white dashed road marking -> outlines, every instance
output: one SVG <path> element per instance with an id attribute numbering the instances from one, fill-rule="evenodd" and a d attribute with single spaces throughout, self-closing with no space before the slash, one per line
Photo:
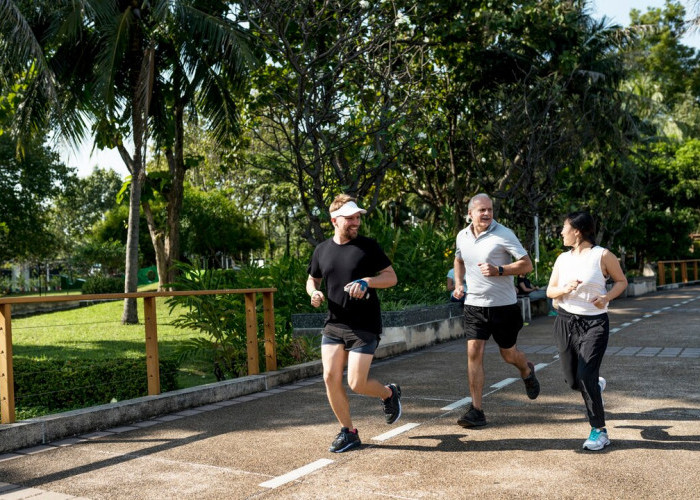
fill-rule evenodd
<path id="1" fill-rule="evenodd" d="M 316 461 L 285 474 L 259 484 L 259 486 L 269 488 L 275 488 L 300 478 L 324 467 L 334 462 L 333 460 L 327 459 L 320 459 Z"/>
<path id="2" fill-rule="evenodd" d="M 441 408 L 441 410 L 446 411 L 450 411 L 465 405 L 471 403 L 472 399 L 471 397 L 467 397 L 462 399 L 461 399 L 451 404 Z"/>
<path id="3" fill-rule="evenodd" d="M 385 441 L 391 438 L 408 431 L 420 425 L 419 423 L 407 423 L 407 424 L 372 438 L 371 439 L 375 441 Z"/>
<path id="4" fill-rule="evenodd" d="M 519 380 L 516 378 L 507 378 L 505 379 L 500 381 L 490 386 L 493 388 L 496 389 L 500 389 L 509 385 Z"/>

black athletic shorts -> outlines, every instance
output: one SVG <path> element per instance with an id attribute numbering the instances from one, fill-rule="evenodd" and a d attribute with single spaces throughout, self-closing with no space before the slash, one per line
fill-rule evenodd
<path id="1" fill-rule="evenodd" d="M 492 336 L 500 348 L 507 349 L 512 347 L 516 344 L 518 334 L 523 325 L 522 313 L 517 303 L 512 305 L 488 307 L 465 305 L 463 320 L 464 328 L 467 339 L 487 340 Z"/>
<path id="2" fill-rule="evenodd" d="M 374 333 L 365 331 L 357 330 L 354 331 L 331 324 L 327 324 L 323 330 L 322 341 L 322 345 L 327 344 L 341 344 L 345 346 L 345 350 L 356 352 L 363 354 L 374 354 L 379 344 L 380 337 Z"/>

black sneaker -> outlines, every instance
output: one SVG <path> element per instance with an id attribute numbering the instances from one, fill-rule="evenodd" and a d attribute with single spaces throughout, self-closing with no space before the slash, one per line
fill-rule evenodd
<path id="1" fill-rule="evenodd" d="M 392 396 L 382 401 L 385 415 L 386 423 L 391 424 L 399 420 L 402 413 L 402 409 L 400 400 L 401 396 L 401 390 L 398 384 L 389 384 L 388 386 L 392 391 Z"/>
<path id="2" fill-rule="evenodd" d="M 361 442 L 358 431 L 352 432 L 346 427 L 342 427 L 340 432 L 332 443 L 329 449 L 330 452 L 341 453 L 360 446 Z"/>
<path id="3" fill-rule="evenodd" d="M 537 398 L 540 392 L 540 386 L 539 382 L 536 377 L 535 370 L 533 363 L 529 362 L 527 363 L 531 370 L 531 372 L 529 376 L 523 379 L 525 386 L 526 392 L 528 397 L 533 400 Z"/>
<path id="4" fill-rule="evenodd" d="M 457 422 L 460 426 L 467 428 L 472 427 L 478 427 L 485 426 L 487 423 L 484 412 L 482 410 L 476 409 L 471 403 L 465 414 L 460 417 Z"/>

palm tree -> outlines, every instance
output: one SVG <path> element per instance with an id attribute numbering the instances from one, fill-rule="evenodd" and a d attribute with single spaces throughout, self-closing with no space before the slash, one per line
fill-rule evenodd
<path id="1" fill-rule="evenodd" d="M 183 141 L 186 117 L 204 117 L 221 141 L 237 129 L 236 95 L 245 73 L 243 43 L 245 36 L 228 4 L 218 0 L 90 0 L 56 1 L 0 0 L 0 15 L 13 14 L 23 35 L 1 36 L 0 40 L 17 39 L 27 47 L 13 52 L 12 57 L 36 71 L 27 72 L 32 82 L 46 81 L 57 85 L 35 85 L 36 92 L 27 93 L 25 106 L 38 116 L 57 123 L 57 117 L 69 116 L 68 126 L 62 128 L 63 135 L 74 140 L 80 140 L 88 132 L 81 117 L 92 123 L 96 146 L 117 148 L 131 175 L 129 193 L 129 214 L 125 274 L 125 292 L 137 291 L 139 211 L 143 204 L 157 256 L 160 285 L 172 281 L 171 266 L 179 256 L 179 221 L 186 164 Z M 167 201 L 167 228 L 159 230 L 146 199 L 142 204 L 142 190 L 147 180 L 146 153 L 150 142 L 167 158 L 168 172 L 158 189 Z M 122 319 L 124 323 L 138 323 L 135 299 L 126 299 Z"/>

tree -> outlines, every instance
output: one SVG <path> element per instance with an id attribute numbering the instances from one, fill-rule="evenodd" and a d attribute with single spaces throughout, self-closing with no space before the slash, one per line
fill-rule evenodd
<path id="1" fill-rule="evenodd" d="M 264 238 L 259 230 L 247 222 L 233 201 L 229 199 L 223 191 L 215 190 L 207 193 L 190 187 L 185 189 L 181 222 L 183 256 L 190 261 L 199 263 L 202 259 L 209 267 L 224 267 L 224 260 L 230 257 L 246 263 L 251 252 L 263 248 Z M 128 207 L 124 204 L 108 211 L 102 219 L 93 227 L 87 248 L 90 252 L 95 253 L 92 249 L 96 243 L 117 248 L 112 242 L 117 242 L 124 247 L 127 237 Z M 147 234 L 141 233 L 139 245 L 139 264 L 152 266 L 155 262 L 154 250 Z M 155 223 L 161 226 L 167 214 L 165 201 L 153 199 L 150 204 Z M 142 223 L 145 223 L 145 210 L 141 210 Z"/>
<path id="2" fill-rule="evenodd" d="M 68 254 L 78 245 L 85 242 L 93 227 L 98 221 L 102 220 L 107 212 L 117 205 L 117 195 L 122 185 L 122 181 L 117 173 L 112 170 L 95 167 L 91 174 L 85 178 L 71 177 L 66 184 L 65 190 L 53 200 L 52 219 L 53 231 L 62 242 L 61 246 Z"/>
<path id="3" fill-rule="evenodd" d="M 299 2 L 246 0 L 241 3 L 245 16 L 270 63 L 254 72 L 253 84 L 256 91 L 248 112 L 251 117 L 248 128 L 254 140 L 253 147 L 256 154 L 249 157 L 256 167 L 269 170 L 282 180 L 294 185 L 302 213 L 308 218 L 303 236 L 314 245 L 325 238 L 323 226 L 328 221 L 327 208 L 334 195 L 341 191 L 368 198 L 366 205 L 371 211 L 377 204 L 381 185 L 388 170 L 397 166 L 403 153 L 410 145 L 411 113 L 417 64 L 413 59 L 420 55 L 411 28 L 409 8 L 397 10 L 391 2 L 358 2 L 354 0 L 306 0 Z"/>
<path id="4" fill-rule="evenodd" d="M 243 35 L 227 2 L 213 0 L 150 1 L 124 0 L 110 2 L 87 0 L 56 5 L 45 2 L 31 6 L 21 2 L 10 2 L 16 7 L 13 12 L 32 29 L 42 43 L 41 49 L 19 53 L 29 60 L 41 59 L 65 93 L 58 100 L 47 94 L 27 100 L 35 104 L 48 102 L 57 108 L 68 108 L 70 104 L 93 120 L 97 147 L 116 147 L 131 174 L 129 196 L 129 229 L 127 244 L 125 291 L 134 292 L 137 286 L 139 215 L 142 188 L 146 180 L 146 150 L 151 137 L 167 158 L 169 181 L 162 193 L 169 205 L 165 228 L 149 225 L 158 263 L 160 284 L 168 281 L 172 262 L 179 254 L 179 222 L 185 166 L 183 151 L 183 135 L 187 109 L 192 117 L 202 116 L 216 132 L 216 137 L 222 139 L 235 129 L 236 115 L 235 94 L 243 73 L 240 45 Z M 135 299 L 126 299 L 122 322 L 133 323 L 138 321 Z M 84 135 L 84 128 L 78 126 L 70 130 L 74 137 Z M 148 216 L 148 203 L 143 205 Z M 128 147 L 128 138 L 134 147 Z"/>
<path id="5" fill-rule="evenodd" d="M 700 78 L 696 50 L 681 43 L 681 38 L 686 28 L 685 17 L 685 8 L 677 1 L 668 0 L 663 8 L 648 8 L 645 14 L 634 8 L 630 13 L 630 26 L 644 26 L 654 28 L 645 30 L 643 36 L 637 37 L 636 42 L 629 54 L 632 59 L 630 67 L 639 75 L 647 75 L 659 86 L 657 91 L 661 92 L 668 107 L 673 109 L 683 98 L 687 89 L 694 95 L 700 94 Z"/>
<path id="6" fill-rule="evenodd" d="M 34 137 L 24 141 L 21 150 L 17 149 L 17 137 L 13 134 L 12 126 L 18 106 L 27 87 L 15 84 L 4 88 L 0 96 L 0 194 L 0 262 L 11 261 L 41 260 L 55 256 L 58 252 L 55 239 L 50 229 L 50 212 L 49 203 L 54 196 L 58 196 L 71 177 L 73 171 L 59 161 L 58 154 L 43 145 L 39 138 Z"/>
<path id="7" fill-rule="evenodd" d="M 424 81 L 424 112 L 416 147 L 407 157 L 408 175 L 402 175 L 410 190 L 428 205 L 435 217 L 440 216 L 451 206 L 462 208 L 452 212 L 456 226 L 461 225 L 468 198 L 481 190 L 493 195 L 496 215 L 505 217 L 512 226 L 527 228 L 526 242 L 531 247 L 533 243 L 533 216 L 546 214 L 558 207 L 557 200 L 567 182 L 561 178 L 588 155 L 601 150 L 613 151 L 612 143 L 623 152 L 627 146 L 625 114 L 617 88 L 624 73 L 617 42 L 620 38 L 619 28 L 594 21 L 584 12 L 584 2 L 530 1 L 516 5 L 511 2 L 463 3 L 437 0 L 423 3 L 419 24 L 428 41 L 427 55 L 435 67 Z"/>
<path id="8" fill-rule="evenodd" d="M 247 263 L 247 258 L 252 250 L 258 250 L 264 247 L 264 239 L 261 232 L 247 223 L 232 201 L 227 198 L 221 191 L 213 191 L 209 193 L 200 192 L 193 189 L 186 189 L 183 207 L 183 246 L 186 254 L 192 262 L 197 257 L 204 259 L 208 267 L 226 267 L 224 261 L 228 257 L 232 257 L 240 263 Z"/>
<path id="9" fill-rule="evenodd" d="M 186 173 L 186 184 L 202 192 L 222 191 L 235 205 L 237 210 L 245 219 L 247 223 L 264 231 L 265 235 L 265 255 L 267 259 L 272 259 L 282 254 L 289 255 L 302 241 L 296 220 L 291 221 L 299 211 L 295 186 L 281 179 L 272 171 L 254 166 L 256 162 L 247 157 L 258 154 L 251 146 L 250 138 L 241 136 L 227 142 L 226 147 L 217 147 L 216 141 L 211 132 L 200 125 L 190 123 L 185 134 L 185 155 L 189 167 Z M 160 155 L 155 158 L 159 164 L 164 158 Z M 151 170 L 157 170 L 161 167 L 157 166 Z"/>
<path id="10" fill-rule="evenodd" d="M 0 228 L 0 262 L 13 261 L 42 260 L 53 257 L 58 253 L 55 238 L 50 229 L 50 200 L 59 193 L 72 171 L 61 163 L 57 154 L 34 139 L 24 143 L 24 153 L 18 156 L 16 148 L 16 141 L 8 134 L 2 134 L 0 140 Z"/>
<path id="11" fill-rule="evenodd" d="M 128 234 L 128 219 L 129 213 L 127 204 L 123 203 L 107 211 L 102 218 L 92 227 L 87 240 L 87 244 L 108 244 L 112 241 L 118 241 L 125 250 Z M 147 232 L 139 232 L 138 261 L 139 267 L 142 267 L 155 265 L 155 255 L 152 243 Z M 146 221 L 144 215 L 141 212 L 139 225 L 146 226 Z M 122 274 L 124 270 L 123 264 L 120 270 Z"/>

